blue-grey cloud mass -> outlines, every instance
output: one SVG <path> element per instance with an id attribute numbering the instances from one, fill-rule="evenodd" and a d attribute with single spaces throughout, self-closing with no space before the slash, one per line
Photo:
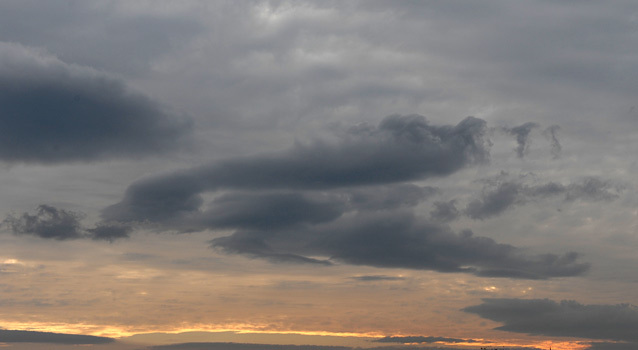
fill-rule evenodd
<path id="1" fill-rule="evenodd" d="M 138 158 L 142 156 L 165 153 L 186 145 L 186 136 L 190 129 L 190 123 L 174 114 L 157 102 L 127 87 L 123 81 L 90 68 L 66 63 L 43 51 L 0 41 L 0 159 L 7 162 L 34 163 L 53 163 L 102 160 L 112 158 Z"/>

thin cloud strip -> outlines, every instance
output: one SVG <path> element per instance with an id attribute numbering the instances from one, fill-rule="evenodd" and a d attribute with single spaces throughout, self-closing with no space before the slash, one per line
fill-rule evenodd
<path id="1" fill-rule="evenodd" d="M 77 345 L 100 344 L 104 344 L 111 343 L 115 341 L 113 338 L 83 335 L 33 331 L 15 330 L 10 330 L 0 329 L 0 343 L 41 343 L 62 344 Z"/>
<path id="2" fill-rule="evenodd" d="M 375 340 L 375 342 L 384 343 L 400 343 L 404 344 L 419 343 L 434 343 L 438 342 L 453 343 L 485 343 L 485 341 L 479 341 L 472 339 L 449 338 L 447 337 L 423 336 L 389 336 Z"/>
<path id="3" fill-rule="evenodd" d="M 158 103 L 141 94 L 134 92 L 121 80 L 90 68 L 66 63 L 43 51 L 11 43 L 0 42 L 0 160 L 8 162 L 43 163 L 49 164 L 66 162 L 91 161 L 113 158 L 132 158 L 168 152 L 184 146 L 188 143 L 187 137 L 191 128 L 190 123 L 168 111 Z"/>

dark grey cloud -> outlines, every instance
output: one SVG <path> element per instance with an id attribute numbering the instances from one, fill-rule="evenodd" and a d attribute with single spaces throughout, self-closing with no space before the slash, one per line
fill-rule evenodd
<path id="1" fill-rule="evenodd" d="M 340 216 L 345 210 L 345 203 L 329 196 L 295 193 L 272 193 L 268 194 L 234 194 L 224 195 L 212 201 L 212 207 L 203 213 L 200 220 L 204 226 L 216 228 L 233 228 L 268 229 L 285 227 L 302 223 L 314 224 L 331 221 Z"/>
<path id="2" fill-rule="evenodd" d="M 398 276 L 378 275 L 364 275 L 362 276 L 357 276 L 351 277 L 351 279 L 362 282 L 387 281 L 396 281 L 405 280 L 405 278 L 403 277 Z"/>
<path id="3" fill-rule="evenodd" d="M 565 201 L 571 201 L 580 199 L 592 201 L 609 201 L 618 198 L 620 193 L 625 189 L 624 185 L 615 183 L 611 181 L 602 179 L 595 177 L 586 177 L 566 186 L 564 191 L 565 193 Z"/>
<path id="4" fill-rule="evenodd" d="M 598 201 L 610 201 L 618 198 L 624 187 L 611 181 L 593 177 L 586 177 L 567 185 L 551 182 L 540 184 L 525 184 L 523 179 L 507 179 L 507 174 L 488 181 L 480 196 L 470 201 L 467 205 L 464 213 L 474 219 L 484 219 L 498 215 L 510 208 L 536 199 L 562 196 L 565 203 L 577 200 Z"/>
<path id="5" fill-rule="evenodd" d="M 461 213 L 460 212 L 455 205 L 456 201 L 455 200 L 451 200 L 446 202 L 440 201 L 433 202 L 434 208 L 430 213 L 431 219 L 435 221 L 446 222 L 452 221 L 459 217 Z"/>
<path id="6" fill-rule="evenodd" d="M 497 215 L 503 212 L 512 206 L 523 201 L 519 194 L 522 189 L 522 185 L 518 183 L 510 182 L 499 183 L 495 188 L 483 192 L 479 198 L 475 199 L 468 203 L 465 210 L 465 214 L 474 219 L 482 219 Z"/>
<path id="7" fill-rule="evenodd" d="M 500 244 L 489 238 L 474 236 L 470 230 L 456 233 L 447 227 L 418 220 L 411 214 L 403 212 L 388 212 L 384 213 L 363 213 L 347 216 L 326 224 L 312 226 L 305 229 L 283 230 L 240 230 L 228 236 L 217 238 L 211 241 L 211 246 L 226 252 L 279 261 L 282 255 L 290 260 L 312 259 L 316 262 L 337 261 L 350 264 L 390 268 L 407 268 L 412 269 L 470 273 L 479 276 L 536 279 L 581 275 L 588 270 L 589 264 L 578 262 L 578 254 L 572 253 L 561 255 L 547 254 L 531 255 L 519 248 L 505 244 Z M 325 257 L 330 260 L 320 259 L 316 257 Z"/>
<path id="8" fill-rule="evenodd" d="M 538 123 L 528 122 L 521 125 L 515 127 L 509 128 L 506 127 L 502 129 L 509 134 L 515 136 L 517 144 L 516 153 L 519 158 L 523 158 L 528 151 L 530 142 L 530 134 L 533 129 L 539 127 Z"/>
<path id="9" fill-rule="evenodd" d="M 79 345 L 92 344 L 103 344 L 115 342 L 115 340 L 111 338 L 94 336 L 56 333 L 31 331 L 15 330 L 8 330 L 0 329 L 0 343 L 43 343 Z"/>
<path id="10" fill-rule="evenodd" d="M 24 213 L 18 216 L 9 215 L 2 221 L 2 225 L 15 235 L 31 235 L 46 239 L 67 240 L 85 238 L 90 238 L 94 240 L 105 240 L 111 242 L 117 239 L 128 238 L 132 228 L 121 223 L 101 222 L 97 224 L 94 228 L 87 228 L 83 226 L 81 221 L 85 217 L 82 213 L 58 208 L 48 205 L 42 205 L 38 206 L 35 214 Z"/>
<path id="11" fill-rule="evenodd" d="M 557 135 L 559 130 L 560 130 L 560 126 L 556 125 L 553 125 L 546 128 L 543 133 L 550 141 L 550 151 L 554 159 L 558 159 L 560 156 L 562 151 L 562 147 L 559 140 Z"/>
<path id="12" fill-rule="evenodd" d="M 15 162 L 55 163 L 74 161 L 89 161 L 120 157 L 137 157 L 170 151 L 185 144 L 185 137 L 190 129 L 190 124 L 179 119 L 156 102 L 127 88 L 122 81 L 89 68 L 65 63 L 46 53 L 14 44 L 0 42 L 0 160 Z"/>
<path id="13" fill-rule="evenodd" d="M 82 218 L 82 214 L 71 211 L 68 211 L 47 205 L 38 206 L 36 214 L 32 215 L 28 213 L 24 213 L 17 217 L 10 215 L 2 222 L 13 233 L 17 235 L 32 235 L 47 239 L 65 240 L 81 238 L 84 234 L 80 222 Z"/>
<path id="14" fill-rule="evenodd" d="M 485 121 L 470 116 L 455 126 L 432 126 L 421 116 L 414 115 L 404 116 L 394 115 L 384 118 L 378 126 L 365 125 L 349 129 L 336 144 L 317 142 L 307 145 L 297 144 L 291 150 L 273 155 L 263 155 L 230 159 L 203 166 L 140 180 L 128 187 L 122 201 L 105 209 L 102 216 L 108 220 L 125 221 L 153 221 L 198 210 L 203 202 L 200 193 L 226 188 L 237 189 L 331 189 L 355 186 L 390 184 L 436 176 L 448 175 L 468 165 L 486 161 L 490 154 L 484 139 Z M 373 204 L 372 195 L 354 191 L 352 195 L 353 201 L 367 202 L 370 206 L 391 205 L 397 199 L 389 199 L 387 203 Z M 428 190 L 422 189 L 402 196 L 404 200 L 417 201 L 425 195 Z"/>
<path id="15" fill-rule="evenodd" d="M 375 342 L 386 343 L 400 343 L 404 344 L 415 343 L 433 343 L 437 342 L 456 343 L 486 343 L 483 340 L 479 341 L 472 339 L 449 338 L 445 337 L 423 336 L 389 336 L 375 340 Z"/>
<path id="16" fill-rule="evenodd" d="M 565 301 L 557 302 L 547 299 L 483 299 L 483 304 L 467 307 L 463 311 L 476 314 L 484 318 L 505 324 L 495 329 L 506 331 L 536 335 L 570 337 L 632 342 L 634 347 L 638 346 L 638 335 L 635 330 L 638 329 L 638 307 L 629 304 L 607 305 L 586 305 L 573 301 Z"/>
<path id="17" fill-rule="evenodd" d="M 420 202 L 438 192 L 436 188 L 425 186 L 419 186 L 412 184 L 395 184 L 397 185 L 378 186 L 374 186 L 349 190 L 344 192 L 348 199 L 348 203 L 359 210 L 383 210 L 396 209 L 416 206 Z"/>
<path id="18" fill-rule="evenodd" d="M 124 224 L 113 222 L 110 223 L 100 222 L 93 228 L 87 228 L 86 231 L 91 239 L 96 240 L 103 240 L 107 241 L 112 242 L 118 239 L 129 238 L 130 234 L 133 230 L 132 227 Z"/>

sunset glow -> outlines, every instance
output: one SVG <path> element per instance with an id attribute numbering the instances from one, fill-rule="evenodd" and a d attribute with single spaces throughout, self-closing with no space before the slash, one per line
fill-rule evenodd
<path id="1" fill-rule="evenodd" d="M 638 3 L 628 0 L 598 2 L 410 0 L 92 0 L 0 1 L 0 348 L 10 350 L 464 350 L 638 350 L 638 160 Z"/>

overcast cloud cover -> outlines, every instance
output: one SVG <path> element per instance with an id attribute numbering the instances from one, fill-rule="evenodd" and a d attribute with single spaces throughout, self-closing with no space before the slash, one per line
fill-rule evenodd
<path id="1" fill-rule="evenodd" d="M 60 343 L 52 334 L 99 335 L 112 339 L 140 333 L 230 330 L 355 334 L 398 345 L 409 342 L 480 347 L 506 340 L 513 347 L 572 349 L 624 349 L 638 342 L 630 330 L 635 329 L 638 231 L 637 160 L 638 5 L 631 1 L 592 2 L 506 1 L 137 1 L 15 1 L 0 3 L 0 292 L 0 326 L 5 338 Z M 170 341 L 170 348 L 227 342 L 181 335 Z M 343 343 L 322 344 L 354 348 L 344 338 Z"/>

